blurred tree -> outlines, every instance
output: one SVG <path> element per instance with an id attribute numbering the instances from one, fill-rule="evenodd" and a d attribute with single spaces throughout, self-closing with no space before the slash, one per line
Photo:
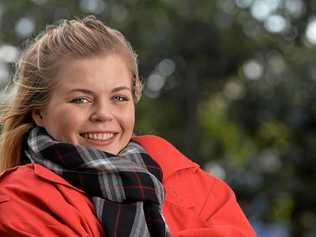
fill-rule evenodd
<path id="1" fill-rule="evenodd" d="M 49 0 L 1 0 L 0 5 L 0 87 L 6 84 L 14 70 L 14 64 L 20 51 L 29 39 L 45 28 L 45 24 L 51 24 L 63 18 L 79 17 L 92 14 L 125 34 L 139 54 L 140 72 L 145 84 L 143 99 L 137 109 L 137 133 L 157 133 L 171 141 L 192 159 L 204 166 L 206 170 L 210 171 L 229 182 L 233 186 L 242 205 L 258 230 L 258 236 L 314 236 L 316 232 L 315 190 L 316 168 L 316 92 L 316 22 L 314 16 L 316 12 L 316 1 L 300 0 L 198 0 L 154 0 L 150 1 L 140 0 L 69 0 L 65 1 Z"/>

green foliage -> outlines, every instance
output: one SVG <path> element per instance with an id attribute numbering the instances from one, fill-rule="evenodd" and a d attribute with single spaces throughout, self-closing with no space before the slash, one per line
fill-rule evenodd
<path id="1" fill-rule="evenodd" d="M 270 1 L 268 7 L 281 2 L 264 18 L 254 6 L 260 1 L 204 0 L 197 1 L 187 0 L 114 0 L 67 1 L 47 0 L 2 0 L 0 4 L 0 46 L 11 45 L 19 49 L 23 48 L 28 39 L 43 30 L 47 24 L 51 24 L 63 18 L 79 17 L 93 13 L 104 22 L 122 31 L 131 42 L 139 56 L 140 73 L 145 85 L 143 98 L 137 108 L 136 134 L 155 133 L 167 138 L 191 158 L 203 166 L 214 162 L 226 171 L 226 180 L 231 184 L 248 215 L 254 219 L 268 223 L 281 222 L 286 224 L 291 236 L 305 236 L 315 234 L 316 212 L 315 208 L 316 156 L 316 49 L 312 36 L 308 36 L 307 32 L 316 9 L 313 1 Z M 17 33 L 18 26 L 24 18 L 34 29 L 28 33 Z M 13 67 L 14 62 L 8 62 L 2 55 L 0 66 L 4 71 Z M 7 78 L 0 73 L 0 86 L 4 85 Z M 286 28 L 276 31 L 282 22 L 282 18 L 286 23 Z M 288 7 L 294 2 L 299 5 Z M 25 24 L 23 30 L 28 29 Z"/>

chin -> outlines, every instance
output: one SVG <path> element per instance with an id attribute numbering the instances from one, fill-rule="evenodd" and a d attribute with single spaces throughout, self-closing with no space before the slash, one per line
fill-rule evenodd
<path id="1" fill-rule="evenodd" d="M 114 155 L 118 155 L 119 151 L 118 152 L 113 150 L 110 150 L 104 149 L 101 151 L 103 151 L 110 154 Z"/>
<path id="2" fill-rule="evenodd" d="M 121 150 L 117 151 L 117 149 L 113 148 L 98 147 L 96 146 L 88 146 L 90 147 L 94 149 L 95 149 L 108 153 L 115 155 L 117 155 L 120 151 Z"/>

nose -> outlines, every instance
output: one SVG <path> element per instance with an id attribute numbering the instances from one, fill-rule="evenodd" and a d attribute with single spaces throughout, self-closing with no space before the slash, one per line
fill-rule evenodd
<path id="1" fill-rule="evenodd" d="M 104 103 L 102 104 L 95 105 L 95 107 L 92 112 L 90 116 L 90 121 L 95 122 L 99 122 L 112 121 L 113 117 L 112 110 L 110 106 L 108 106 Z"/>

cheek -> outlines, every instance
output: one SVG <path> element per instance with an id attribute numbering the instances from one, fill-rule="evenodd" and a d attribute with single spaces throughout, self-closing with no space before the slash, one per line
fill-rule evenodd
<path id="1" fill-rule="evenodd" d="M 131 109 L 130 113 L 127 114 L 125 119 L 126 129 L 131 133 L 133 132 L 135 121 L 135 113 L 134 109 Z"/>
<path id="2" fill-rule="evenodd" d="M 130 139 L 133 133 L 135 120 L 135 114 L 134 109 L 135 108 L 131 107 L 130 108 L 122 110 L 120 110 L 119 114 L 118 112 L 116 118 L 119 124 L 119 125 L 123 131 L 124 139 Z"/>
<path id="3" fill-rule="evenodd" d="M 64 141 L 69 137 L 71 132 L 73 129 L 72 124 L 66 120 L 62 120 L 58 118 L 57 118 L 54 120 L 51 119 L 48 123 L 47 129 L 50 134 L 51 135 L 56 139 L 60 141 Z"/>
<path id="4" fill-rule="evenodd" d="M 82 118 L 77 114 L 79 113 L 72 113 L 72 111 L 62 110 L 55 111 L 55 113 L 51 113 L 48 117 L 47 124 L 46 128 L 51 135 L 56 139 L 62 141 L 72 141 L 75 133 L 79 130 L 82 124 Z"/>

